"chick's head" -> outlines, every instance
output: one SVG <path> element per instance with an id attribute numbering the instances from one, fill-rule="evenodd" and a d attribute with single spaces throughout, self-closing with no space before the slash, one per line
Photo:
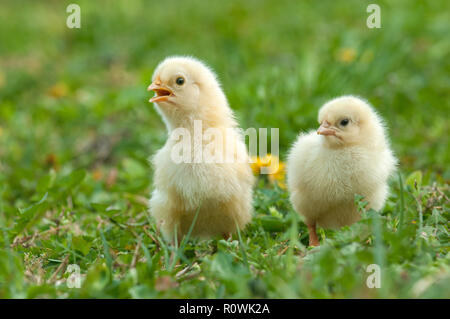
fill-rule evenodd
<path id="1" fill-rule="evenodd" d="M 320 124 L 317 133 L 324 136 L 326 144 L 331 147 L 342 147 L 356 145 L 371 145 L 379 141 L 384 141 L 384 135 L 382 122 L 378 116 L 368 103 L 356 97 L 350 96 L 344 96 L 332 100 L 323 105 L 319 112 L 318 120 Z"/>
<path id="2" fill-rule="evenodd" d="M 169 121 L 179 120 L 183 118 L 198 118 L 202 119 L 202 115 L 207 118 L 207 112 L 219 114 L 228 107 L 225 96 L 215 75 L 205 64 L 198 60 L 190 57 L 184 57 L 176 56 L 166 58 L 157 67 L 152 77 L 152 82 L 148 89 L 150 91 L 154 91 L 155 95 L 150 99 Z"/>

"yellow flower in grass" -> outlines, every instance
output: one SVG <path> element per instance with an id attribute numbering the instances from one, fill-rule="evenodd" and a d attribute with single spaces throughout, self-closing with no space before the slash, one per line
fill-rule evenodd
<path id="1" fill-rule="evenodd" d="M 280 162 L 277 170 L 273 173 L 268 175 L 269 180 L 273 183 L 276 182 L 278 183 L 280 187 L 285 188 L 286 188 L 285 181 L 285 174 L 286 176 L 285 169 L 285 164 L 282 162 Z"/>
<path id="2" fill-rule="evenodd" d="M 251 156 L 251 164 L 250 162 L 251 168 L 252 170 L 255 175 L 259 175 L 260 173 L 260 168 L 262 167 L 262 163 L 260 157 L 258 156 Z"/>
<path id="3" fill-rule="evenodd" d="M 267 174 L 269 181 L 273 183 L 277 182 L 279 186 L 286 189 L 285 180 L 285 164 L 280 161 L 278 157 L 270 154 L 266 154 L 268 155 L 262 157 L 256 156 L 252 156 L 252 160 L 251 167 L 255 175 L 262 175 L 260 170 L 264 167 L 272 167 L 270 174 Z"/>
<path id="4" fill-rule="evenodd" d="M 49 89 L 47 93 L 52 97 L 55 98 L 59 98 L 67 96 L 69 90 L 67 85 L 65 83 L 59 82 L 61 83 L 57 83 L 51 87 Z"/>
<path id="5" fill-rule="evenodd" d="M 92 172 L 92 176 L 95 181 L 98 181 L 102 179 L 103 175 L 102 171 L 98 169 L 97 169 Z"/>
<path id="6" fill-rule="evenodd" d="M 354 61 L 356 57 L 356 52 L 354 49 L 350 48 L 343 48 L 339 50 L 336 57 L 338 61 L 346 63 L 350 63 Z"/>

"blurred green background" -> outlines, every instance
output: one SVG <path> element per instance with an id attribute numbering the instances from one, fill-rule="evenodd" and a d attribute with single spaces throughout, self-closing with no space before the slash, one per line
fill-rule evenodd
<path id="1" fill-rule="evenodd" d="M 203 60 L 215 70 L 242 127 L 280 127 L 281 160 L 298 133 L 316 127 L 318 108 L 329 99 L 344 94 L 359 95 L 369 100 L 386 120 L 394 150 L 400 160 L 400 172 L 406 177 L 419 170 L 423 185 L 438 184 L 447 195 L 450 175 L 449 125 L 450 69 L 449 13 L 450 1 L 377 1 L 381 8 L 381 29 L 366 28 L 368 1 L 138 1 L 23 1 L 3 0 L 0 5 L 0 218 L 3 231 L 1 242 L 0 297 L 70 296 L 121 297 L 187 296 L 192 297 L 250 296 L 299 297 L 372 296 L 356 289 L 356 278 L 334 290 L 316 291 L 300 284 L 294 288 L 278 288 L 290 282 L 279 269 L 272 269 L 272 278 L 261 279 L 250 269 L 241 276 L 255 280 L 247 290 L 228 285 L 233 279 L 220 277 L 207 284 L 201 269 L 194 288 L 175 279 L 174 270 L 165 268 L 170 248 L 158 252 L 158 245 L 144 234 L 142 227 L 147 226 L 151 235 L 154 231 L 145 213 L 145 204 L 151 190 L 151 169 L 147 160 L 166 140 L 165 126 L 147 99 L 152 95 L 146 91 L 154 67 L 168 55 L 191 55 Z M 262 182 L 258 185 L 257 214 L 267 214 L 269 206 L 280 211 L 286 220 L 292 213 L 285 191 Z M 62 273 L 55 272 L 67 257 L 73 263 L 82 263 L 82 273 L 93 276 L 81 291 L 58 290 L 53 283 Z M 193 254 L 183 262 L 189 267 L 207 257 L 206 267 L 216 275 L 214 263 L 232 265 L 232 254 L 216 254 L 218 242 L 194 243 L 191 249 L 213 253 L 206 257 Z M 119 264 L 131 264 L 136 246 L 144 246 L 143 258 L 153 275 L 147 285 Z M 448 215 L 443 215 L 442 237 L 447 239 L 434 249 L 425 265 L 436 265 L 439 252 L 448 258 Z M 259 233 L 255 224 L 245 236 L 266 240 L 261 246 L 269 250 L 290 233 L 281 231 L 268 239 Z M 66 7 L 73 2 L 81 6 L 81 29 L 68 29 Z M 395 221 L 400 190 L 395 193 L 389 208 Z M 169 277 L 166 289 L 155 289 L 159 279 Z M 414 221 L 418 212 L 411 196 L 409 210 Z M 430 271 L 426 267 L 411 280 L 410 286 Z M 294 247 L 293 251 L 286 267 L 298 262 Z M 398 287 L 393 296 L 412 296 Z M 102 266 L 106 263 L 109 274 L 102 282 Z M 412 254 L 397 263 L 415 263 Z M 148 253 L 161 262 L 149 265 Z M 229 268 L 239 281 L 240 269 Z M 436 203 L 447 213 L 448 203 Z M 442 290 L 436 290 L 435 295 L 442 296 Z M 265 290 L 263 295 L 251 293 Z"/>

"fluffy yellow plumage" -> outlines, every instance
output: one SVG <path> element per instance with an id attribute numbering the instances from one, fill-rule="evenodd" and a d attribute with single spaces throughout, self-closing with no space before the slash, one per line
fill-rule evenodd
<path id="1" fill-rule="evenodd" d="M 218 235 L 228 235 L 236 230 L 236 227 L 242 228 L 251 220 L 252 208 L 252 190 L 254 179 L 249 163 L 246 147 L 226 98 L 213 72 L 201 62 L 195 59 L 186 57 L 170 57 L 163 61 L 156 69 L 149 89 L 155 91 L 156 95 L 150 101 L 155 103 L 156 109 L 161 115 L 168 129 L 169 137 L 166 143 L 153 157 L 154 172 L 154 189 L 150 202 L 150 211 L 166 238 L 173 239 L 175 232 L 181 237 L 187 233 L 198 211 L 198 216 L 193 231 L 192 236 L 207 237 Z M 201 124 L 202 133 L 211 128 L 220 133 L 220 141 L 215 140 L 213 144 L 234 146 L 229 148 L 223 147 L 223 158 L 230 155 L 238 157 L 240 161 L 207 163 L 203 162 L 177 163 L 173 161 L 173 150 L 178 141 L 171 137 L 175 129 L 184 128 L 193 138 L 189 140 L 193 152 L 212 143 L 204 139 L 194 139 L 196 122 Z"/>
<path id="2" fill-rule="evenodd" d="M 356 222 L 360 217 L 354 202 L 355 193 L 364 196 L 370 207 L 376 210 L 382 209 L 388 193 L 387 180 L 394 170 L 396 165 L 396 160 L 390 148 L 381 119 L 376 113 L 364 100 L 351 96 L 343 96 L 327 103 L 319 110 L 319 117 L 320 129 L 304 134 L 300 134 L 290 151 L 287 168 L 288 184 L 291 202 L 297 212 L 303 216 L 308 227 L 310 235 L 310 245 L 319 245 L 316 233 L 316 225 L 325 228 L 336 228 Z"/>

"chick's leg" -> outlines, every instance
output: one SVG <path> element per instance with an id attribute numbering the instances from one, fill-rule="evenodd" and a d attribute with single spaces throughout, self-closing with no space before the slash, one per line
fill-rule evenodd
<path id="1" fill-rule="evenodd" d="M 309 234 L 309 245 L 312 246 L 318 246 L 320 245 L 318 237 L 316 231 L 316 224 L 315 223 L 307 225 Z"/>
<path id="2" fill-rule="evenodd" d="M 230 232 L 226 233 L 223 233 L 222 235 L 223 239 L 227 241 L 232 239 L 232 233 Z"/>

